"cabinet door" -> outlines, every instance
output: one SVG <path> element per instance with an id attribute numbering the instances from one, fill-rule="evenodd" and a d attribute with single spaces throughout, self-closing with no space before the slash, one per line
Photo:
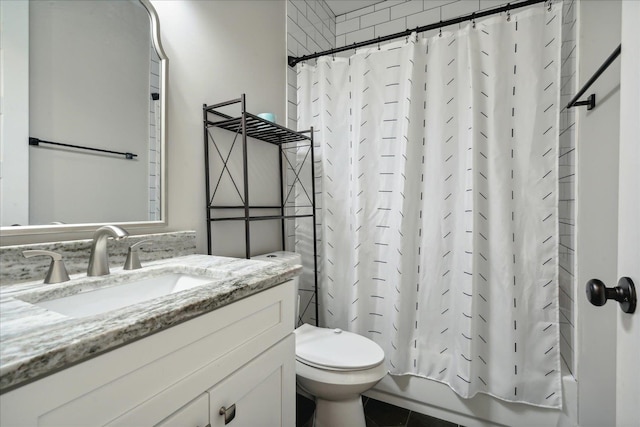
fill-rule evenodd
<path id="1" fill-rule="evenodd" d="M 212 427 L 216 427 L 228 425 L 232 427 L 249 427 L 262 426 L 267 427 L 288 426 L 293 427 L 295 423 L 295 338 L 291 335 L 232 374 L 224 380 L 208 391 L 210 398 L 210 419 Z"/>
<path id="2" fill-rule="evenodd" d="M 209 394 L 204 393 L 181 408 L 155 426 L 156 427 L 206 427 L 209 423 Z"/>

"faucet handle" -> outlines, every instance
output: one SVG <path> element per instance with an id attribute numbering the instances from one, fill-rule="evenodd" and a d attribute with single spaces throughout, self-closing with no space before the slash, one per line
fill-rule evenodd
<path id="1" fill-rule="evenodd" d="M 52 251 L 42 250 L 27 250 L 22 252 L 25 258 L 30 258 L 36 256 L 50 256 L 52 259 L 46 276 L 44 280 L 44 284 L 51 284 L 64 282 L 70 280 L 69 276 L 65 267 L 61 254 Z"/>
<path id="2" fill-rule="evenodd" d="M 143 240 L 133 244 L 128 248 L 128 252 L 126 260 L 123 269 L 126 270 L 132 270 L 141 268 L 141 264 L 139 259 L 138 248 L 143 245 L 148 245 L 152 244 L 152 240 Z"/>

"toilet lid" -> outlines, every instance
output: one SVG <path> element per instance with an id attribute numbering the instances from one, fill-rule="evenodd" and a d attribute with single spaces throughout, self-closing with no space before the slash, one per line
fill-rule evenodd
<path id="1" fill-rule="evenodd" d="M 378 366 L 384 359 L 384 352 L 380 346 L 371 340 L 357 334 L 336 329 L 321 328 L 305 324 L 295 330 L 296 342 L 296 357 L 301 362 L 328 369 L 345 370 L 363 370 Z"/>

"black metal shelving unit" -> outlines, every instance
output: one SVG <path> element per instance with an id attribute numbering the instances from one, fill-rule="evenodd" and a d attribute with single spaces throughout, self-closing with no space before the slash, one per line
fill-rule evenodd
<path id="1" fill-rule="evenodd" d="M 314 292 L 317 298 L 318 283 L 317 272 L 317 252 L 315 184 L 313 138 L 313 128 L 302 132 L 297 132 L 266 120 L 247 112 L 245 93 L 239 98 L 211 105 L 203 105 L 204 151 L 205 166 L 207 241 L 208 253 L 212 255 L 212 223 L 219 221 L 244 221 L 245 235 L 245 258 L 251 258 L 251 221 L 281 220 L 282 249 L 284 250 L 286 238 L 285 225 L 286 220 L 298 218 L 308 218 L 312 221 L 313 243 Z M 280 204 L 276 205 L 251 205 L 249 197 L 248 143 L 249 137 L 279 147 Z M 310 193 L 303 189 L 310 201 L 310 206 L 303 206 L 310 209 L 310 213 L 298 214 L 287 214 L 288 210 L 295 210 L 296 206 L 288 203 L 292 193 L 291 189 L 286 192 L 284 167 L 288 163 L 295 177 L 292 186 L 297 184 L 304 187 L 298 175 L 308 159 L 310 163 L 311 185 Z M 222 177 L 227 172 L 242 203 L 235 205 L 219 205 L 214 202 Z M 239 138 L 241 139 L 243 184 L 238 186 L 231 172 L 227 166 L 232 152 Z M 218 175 L 215 187 L 211 189 L 210 147 L 214 148 L 222 161 L 223 166 Z M 228 152 L 224 155 L 212 132 L 212 127 L 226 130 L 225 136 L 233 136 L 233 141 Z M 303 150 L 308 149 L 303 160 L 296 170 L 287 157 L 287 150 Z M 280 210 L 278 215 L 252 215 L 251 209 L 270 210 Z M 231 108 L 240 106 L 240 115 L 232 116 L 219 111 L 224 108 Z M 223 210 L 240 211 L 238 216 L 216 216 L 215 213 Z M 316 303 L 316 319 L 318 319 L 318 309 Z"/>

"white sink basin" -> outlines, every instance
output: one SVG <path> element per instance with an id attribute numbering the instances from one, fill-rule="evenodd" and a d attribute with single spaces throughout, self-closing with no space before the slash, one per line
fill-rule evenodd
<path id="1" fill-rule="evenodd" d="M 69 296 L 51 300 L 34 303 L 34 305 L 68 316 L 78 318 L 94 315 L 125 307 L 162 296 L 175 293 L 213 282 L 216 278 L 175 273 L 169 273 L 163 275 L 129 282 L 100 289 L 84 292 Z"/>

